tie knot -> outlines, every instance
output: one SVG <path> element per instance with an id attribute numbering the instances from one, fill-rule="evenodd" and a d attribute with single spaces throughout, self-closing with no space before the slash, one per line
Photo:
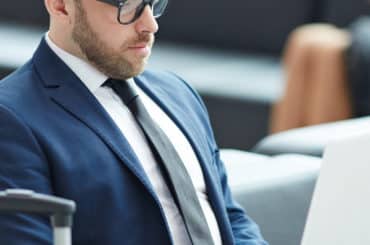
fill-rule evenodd
<path id="1" fill-rule="evenodd" d="M 104 82 L 103 86 L 109 87 L 113 89 L 113 90 L 121 99 L 126 105 L 129 105 L 138 95 L 133 87 L 125 80 L 118 80 L 109 78 Z"/>

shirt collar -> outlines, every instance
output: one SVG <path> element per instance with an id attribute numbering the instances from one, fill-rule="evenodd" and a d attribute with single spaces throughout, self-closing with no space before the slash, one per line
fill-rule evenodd
<path id="1" fill-rule="evenodd" d="M 90 64 L 87 62 L 67 52 L 61 48 L 56 45 L 49 37 L 49 32 L 45 36 L 46 42 L 52 50 L 77 76 L 93 94 L 108 78 L 105 74 L 102 73 Z"/>

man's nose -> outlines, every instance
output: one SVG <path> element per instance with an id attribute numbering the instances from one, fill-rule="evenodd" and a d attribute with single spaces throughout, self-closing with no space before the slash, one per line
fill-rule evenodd
<path id="1" fill-rule="evenodd" d="M 153 33 L 153 34 L 157 32 L 159 27 L 157 22 L 153 15 L 153 13 L 151 8 L 149 5 L 145 6 L 141 16 L 137 19 L 136 24 L 137 31 L 141 33 L 142 32 Z"/>

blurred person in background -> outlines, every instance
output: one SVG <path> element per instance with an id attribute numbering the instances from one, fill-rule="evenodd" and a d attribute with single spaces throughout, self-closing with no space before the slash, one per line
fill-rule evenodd
<path id="1" fill-rule="evenodd" d="M 341 29 L 328 24 L 313 24 L 300 27 L 293 32 L 288 40 L 283 58 L 283 63 L 286 75 L 285 91 L 281 99 L 273 106 L 270 124 L 270 132 L 274 133 L 294 128 L 357 117 L 370 115 L 370 76 L 369 72 L 370 62 L 370 20 L 367 16 L 357 19 L 348 29 Z"/>
<path id="2" fill-rule="evenodd" d="M 226 173 L 214 138 L 205 107 L 197 93 L 175 74 L 164 72 L 144 71 L 158 27 L 155 18 L 162 15 L 168 0 L 129 0 L 125 1 L 107 0 L 44 0 L 50 18 L 50 27 L 31 60 L 0 83 L 0 189 L 25 188 L 74 200 L 78 206 L 74 221 L 73 245 L 142 245 L 146 244 L 205 245 L 266 245 L 257 226 L 233 199 L 228 184 Z M 15 216 L 2 216 L 0 220 L 0 244 L 25 245 L 52 245 L 52 236 L 48 220 L 37 216 L 19 214 Z"/>

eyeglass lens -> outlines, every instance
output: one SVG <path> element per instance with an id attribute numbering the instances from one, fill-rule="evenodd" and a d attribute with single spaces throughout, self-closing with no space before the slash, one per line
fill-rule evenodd
<path id="1" fill-rule="evenodd" d="M 169 0 L 154 0 L 150 1 L 140 0 L 126 0 L 120 7 L 120 12 L 119 19 L 120 17 L 120 22 L 124 24 L 126 23 L 130 23 L 136 20 L 142 13 L 142 12 L 148 3 L 151 7 L 153 14 L 154 17 L 156 18 L 160 17 L 163 13 L 167 5 L 168 1 Z"/>

